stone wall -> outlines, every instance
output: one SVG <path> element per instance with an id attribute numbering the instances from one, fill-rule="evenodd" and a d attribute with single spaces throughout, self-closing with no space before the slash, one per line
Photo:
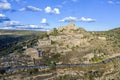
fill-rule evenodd
<path id="1" fill-rule="evenodd" d="M 38 42 L 38 46 L 47 46 L 51 45 L 51 40 L 39 40 Z"/>

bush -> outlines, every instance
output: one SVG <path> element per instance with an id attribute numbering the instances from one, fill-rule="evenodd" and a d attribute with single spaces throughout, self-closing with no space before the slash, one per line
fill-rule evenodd
<path id="1" fill-rule="evenodd" d="M 47 33 L 42 34 L 39 38 L 42 39 L 46 37 L 48 37 Z"/>
<path id="2" fill-rule="evenodd" d="M 51 44 L 55 44 L 56 42 L 52 40 L 51 39 Z"/>
<path id="3" fill-rule="evenodd" d="M 46 55 L 43 56 L 43 60 L 44 60 L 46 65 L 50 67 L 51 69 L 55 69 L 56 67 L 56 62 L 58 62 L 60 58 L 60 54 L 56 53 L 58 54 L 54 54 L 50 56 Z"/>
<path id="4" fill-rule="evenodd" d="M 102 71 L 87 71 L 89 72 L 85 73 L 86 77 L 90 79 L 88 80 L 94 80 L 95 78 L 102 77 L 102 76 L 104 72 Z"/>
<path id="5" fill-rule="evenodd" d="M 54 28 L 52 33 L 49 35 L 56 36 L 58 35 L 58 30 L 55 28 Z"/>
<path id="6" fill-rule="evenodd" d="M 96 55 L 89 61 L 95 62 L 99 62 L 102 61 L 102 58 Z"/>

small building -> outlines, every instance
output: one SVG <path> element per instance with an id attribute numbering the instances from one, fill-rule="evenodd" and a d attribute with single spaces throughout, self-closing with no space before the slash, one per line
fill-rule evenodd
<path id="1" fill-rule="evenodd" d="M 39 40 L 38 42 L 38 46 L 47 46 L 51 45 L 51 40 Z"/>
<path id="2" fill-rule="evenodd" d="M 106 37 L 98 37 L 98 39 L 102 40 L 106 40 Z"/>
<path id="3" fill-rule="evenodd" d="M 39 53 L 37 49 L 33 48 L 28 48 L 27 50 L 26 48 L 25 55 L 31 56 L 30 57 L 32 58 L 39 59 Z"/>

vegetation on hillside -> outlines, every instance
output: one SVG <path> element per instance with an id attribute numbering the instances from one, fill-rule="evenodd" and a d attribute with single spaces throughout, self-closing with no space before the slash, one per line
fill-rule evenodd
<path id="1" fill-rule="evenodd" d="M 56 36 L 59 34 L 57 29 L 55 28 L 54 28 L 52 33 L 49 35 Z"/>
<path id="2" fill-rule="evenodd" d="M 120 68 L 119 59 L 113 59 L 107 62 L 103 61 L 108 58 L 110 57 L 106 57 L 106 56 L 120 52 L 120 35 L 119 37 L 120 32 L 120 28 L 116 28 L 118 29 L 108 30 L 110 31 L 92 32 L 88 32 L 83 29 L 80 29 L 84 31 L 79 32 L 79 34 L 83 34 L 83 36 L 81 39 L 85 40 L 86 38 L 88 43 L 86 46 L 86 43 L 82 44 L 81 45 L 76 47 L 72 47 L 72 51 L 67 53 L 68 54 L 62 55 L 59 53 L 55 53 L 56 48 L 54 51 L 54 53 L 50 52 L 51 48 L 52 50 L 55 44 L 56 45 L 58 42 L 51 40 L 51 43 L 52 47 L 48 46 L 44 49 L 47 51 L 43 51 L 42 59 L 45 65 L 49 66 L 51 70 L 57 71 L 56 64 L 56 63 L 61 62 L 63 62 L 60 64 L 80 64 L 87 60 L 88 56 L 87 58 L 83 57 L 89 54 L 93 54 L 93 56 L 89 61 L 94 63 L 95 61 L 96 65 L 87 66 L 82 66 L 76 67 L 78 66 L 68 67 L 70 68 L 66 67 L 64 68 L 70 69 L 74 70 L 73 71 L 78 69 L 78 71 L 76 71 L 77 75 L 65 75 L 57 77 L 56 80 L 64 80 L 62 79 L 69 80 L 74 80 L 78 79 L 89 80 L 95 80 L 99 79 L 101 80 L 105 78 L 106 79 L 111 80 L 114 78 L 117 80 L 119 80 L 120 79 L 119 74 L 120 76 Z M 13 53 L 18 54 L 23 52 L 24 51 L 24 47 L 27 46 L 27 48 L 37 46 L 38 39 L 48 38 L 52 35 L 53 36 L 58 36 L 58 32 L 59 33 L 57 29 L 54 29 L 52 33 L 49 35 L 47 33 L 43 33 L 38 35 L 38 33 L 34 34 L 14 35 L 2 35 L 0 41 L 2 46 L 0 46 L 0 56 L 7 55 L 5 54 Z M 30 74 L 34 74 L 38 72 L 38 69 L 34 69 L 29 71 Z M 0 70 L 0 74 L 4 74 L 4 70 Z M 98 38 L 101 37 L 105 38 L 105 40 L 102 40 Z M 68 47 L 70 46 L 66 45 L 67 48 L 70 48 Z M 79 71 L 84 71 L 80 73 L 79 72 Z M 63 45 L 62 42 L 61 45 Z M 78 29 L 77 31 L 79 31 Z M 48 40 L 50 39 L 46 39 Z M 100 63 L 102 64 L 99 64 Z M 64 72 L 65 74 L 65 71 Z"/>
<path id="3" fill-rule="evenodd" d="M 7 55 L 5 54 L 14 53 L 12 52 L 16 53 L 14 54 L 21 53 L 24 51 L 24 47 L 32 47 L 37 45 L 37 42 L 39 38 L 44 32 L 39 32 L 41 31 L 37 32 L 39 31 L 27 31 L 13 30 L 0 30 L 0 33 L 4 34 L 2 36 L 1 34 L 0 37 L 0 46 L 1 44 L 0 49 L 0 56 Z M 6 33 L 12 33 L 7 35 L 4 35 Z"/>
<path id="4" fill-rule="evenodd" d="M 120 28 L 117 28 L 112 30 L 100 32 L 96 32 L 92 35 L 96 36 L 100 36 L 108 38 L 107 39 L 107 43 L 105 47 L 103 48 L 107 47 L 107 49 L 112 49 L 113 51 L 113 53 L 119 53 L 120 52 L 119 48 L 120 50 Z"/>

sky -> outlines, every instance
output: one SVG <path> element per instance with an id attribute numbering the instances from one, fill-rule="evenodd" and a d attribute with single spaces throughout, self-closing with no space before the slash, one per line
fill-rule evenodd
<path id="1" fill-rule="evenodd" d="M 9 29 L 28 30 L 45 30 L 45 31 L 49 30 L 53 28 L 58 28 L 59 26 L 63 26 L 68 24 L 69 22 L 73 22 L 77 25 L 76 26 L 84 28 L 89 31 L 102 31 L 111 29 L 115 28 L 120 27 L 120 0 L 0 0 L 0 29 Z"/>

